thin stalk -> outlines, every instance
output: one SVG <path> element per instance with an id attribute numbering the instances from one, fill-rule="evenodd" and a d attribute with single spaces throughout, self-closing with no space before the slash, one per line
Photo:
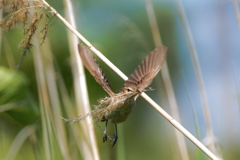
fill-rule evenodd
<path id="1" fill-rule="evenodd" d="M 40 51 L 40 44 L 37 36 L 35 35 L 33 35 L 33 45 L 35 46 L 33 49 L 33 53 L 34 65 L 35 73 L 37 84 L 39 99 L 39 104 L 41 116 L 42 133 L 43 137 L 44 153 L 44 159 L 49 160 L 53 159 L 54 155 L 53 144 L 53 136 L 51 126 L 50 124 L 51 120 L 51 116 L 49 116 L 50 104 L 47 88 L 46 83 L 44 72 L 43 62 L 42 55 Z M 32 17 L 33 13 L 33 9 L 30 10 L 30 14 Z"/>
<path id="2" fill-rule="evenodd" d="M 5 54 L 6 58 L 9 68 L 14 68 L 16 66 L 16 62 L 15 62 L 12 50 L 8 40 L 8 38 L 6 35 L 4 38 L 4 52 L 2 53 L 7 53 L 9 54 Z M 0 63 L 1 65 L 1 61 Z"/>
<path id="3" fill-rule="evenodd" d="M 167 64 L 167 62 L 165 62 L 164 66 L 163 66 L 161 74 L 162 74 L 164 84 L 168 99 L 169 104 L 173 117 L 175 117 L 178 122 L 181 123 L 178 108 L 177 103 L 174 92 L 170 76 Z M 156 46 L 162 45 L 162 41 L 160 33 L 158 27 L 156 18 L 151 0 L 145 0 L 146 4 L 146 8 L 150 25 L 151 27 L 152 35 Z M 180 150 L 181 159 L 185 160 L 189 160 L 189 158 L 186 143 L 184 139 L 184 136 L 175 130 L 175 133 L 177 141 L 179 152 Z"/>
<path id="4" fill-rule="evenodd" d="M 73 138 L 74 144 L 76 144 L 78 148 L 79 151 L 84 158 L 85 160 L 87 156 L 90 160 L 91 159 L 92 153 L 91 148 L 89 148 L 89 144 L 86 140 L 86 139 L 85 135 L 79 133 L 83 132 L 82 131 L 82 129 L 80 125 L 75 125 L 70 127 L 71 131 L 70 133 L 69 131 L 69 137 Z M 76 116 L 76 112 L 74 107 L 73 109 L 73 106 L 72 101 L 68 93 L 66 85 L 64 83 L 62 75 L 59 69 L 58 74 L 58 85 L 60 93 L 61 98 L 63 103 L 63 106 L 67 106 L 66 111 L 68 117 L 72 117 Z M 70 139 L 69 141 L 71 141 Z"/>
<path id="5" fill-rule="evenodd" d="M 29 140 L 33 149 L 34 156 L 35 160 L 42 160 L 42 156 L 39 143 L 38 143 L 37 139 L 36 132 L 32 132 L 29 136 Z M 34 126 L 36 126 L 36 131 L 37 129 L 37 124 Z M 31 129 L 35 129 L 35 128 L 32 127 Z"/>
<path id="6" fill-rule="evenodd" d="M 194 119 L 195 129 L 196 133 L 196 137 L 199 139 L 201 138 L 199 126 L 198 119 L 196 111 L 194 107 L 194 105 L 191 99 L 190 92 L 188 88 L 187 83 L 184 77 L 183 78 L 183 73 L 182 75 L 183 85 L 186 91 L 187 96 L 188 100 L 189 100 L 193 115 Z M 199 159 L 203 159 L 202 155 L 204 154 L 200 153 L 200 151 L 198 151 L 196 157 Z"/>
<path id="7" fill-rule="evenodd" d="M 220 155 L 217 150 L 215 146 L 214 138 L 214 134 L 212 125 L 209 107 L 206 92 L 204 82 L 202 77 L 202 73 L 198 58 L 198 54 L 196 49 L 192 34 L 187 18 L 184 8 L 180 0 L 175 0 L 181 20 L 183 24 L 184 30 L 187 37 L 187 39 L 190 50 L 191 57 L 194 65 L 194 69 L 197 77 L 197 81 L 199 86 L 202 104 L 203 104 L 203 109 L 206 125 L 206 137 L 211 140 L 211 144 L 208 146 L 212 152 L 220 157 Z"/>
<path id="8" fill-rule="evenodd" d="M 0 113 L 3 112 L 4 112 L 17 108 L 19 108 L 28 104 L 29 102 L 29 100 L 21 100 L 21 101 L 10 103 L 5 104 L 1 105 L 0 106 Z"/>
<path id="9" fill-rule="evenodd" d="M 22 129 L 18 134 L 13 141 L 8 153 L 7 157 L 5 158 L 8 160 L 12 160 L 16 159 L 17 154 L 21 148 L 25 141 L 30 135 L 31 134 L 34 132 L 35 132 L 35 126 L 33 125 L 31 126 L 27 126 Z"/>
<path id="10" fill-rule="evenodd" d="M 234 62 L 233 68 L 235 81 L 236 91 L 238 103 L 239 111 L 240 109 L 240 94 L 239 89 L 240 91 L 240 86 L 238 77 L 236 64 Z"/>
<path id="11" fill-rule="evenodd" d="M 240 26 L 240 17 L 238 4 L 238 0 L 233 0 L 234 7 L 236 16 L 238 22 L 239 28 Z"/>
<path id="12" fill-rule="evenodd" d="M 61 114 L 62 116 L 60 101 L 58 94 L 58 91 L 56 81 L 55 72 L 53 64 L 53 60 L 52 53 L 50 47 L 49 42 L 46 38 L 46 41 L 44 47 L 43 57 L 44 63 L 44 69 L 46 77 L 47 87 L 48 87 L 49 97 L 51 105 L 51 113 L 55 113 L 50 115 L 53 116 L 53 123 L 54 123 L 53 127 L 57 136 L 57 141 L 62 154 L 65 160 L 70 159 L 69 154 L 69 149 L 66 137 L 66 131 L 63 124 L 64 123 L 60 118 Z"/>
<path id="13" fill-rule="evenodd" d="M 90 113 L 91 111 L 88 94 L 86 81 L 83 64 L 78 53 L 77 45 L 78 43 L 78 39 L 76 35 L 69 31 L 68 34 L 68 38 L 70 50 L 70 52 L 72 59 L 72 67 L 74 79 L 75 98 L 77 106 L 78 112 L 80 114 Z M 90 142 L 88 142 L 91 146 L 90 150 L 92 150 L 92 156 L 94 160 L 96 160 L 100 159 L 97 143 L 95 134 L 94 127 L 93 125 L 89 125 L 91 122 L 91 118 L 87 118 L 86 121 L 82 121 L 81 123 L 85 137 L 88 137 L 89 141 Z M 66 16 L 71 25 L 75 28 L 76 28 L 76 20 L 74 12 L 73 13 L 73 8 L 72 1 L 68 0 L 64 0 Z M 90 159 L 89 155 L 85 158 Z"/>
<path id="14" fill-rule="evenodd" d="M 0 34 L 0 65 L 1 63 L 1 58 L 2 54 L 1 56 L 2 51 L 1 53 L 2 47 L 2 38 L 3 34 Z M 3 16 L 3 8 L 1 8 L 0 11 L 0 22 L 2 20 Z M 0 32 L 2 30 L 1 26 L 0 28 Z"/>
<path id="15" fill-rule="evenodd" d="M 155 102 L 148 96 L 144 93 L 142 93 L 141 96 L 159 112 L 164 117 L 177 129 L 182 133 L 191 141 L 205 153 L 210 158 L 214 160 L 218 160 L 218 158 L 209 150 L 199 141 L 190 133 L 174 119 L 168 114 Z M 63 18 L 59 13 L 44 0 L 42 0 L 43 3 L 63 22 L 68 28 L 70 30 L 80 39 L 88 46 L 90 50 L 91 50 L 102 60 L 114 71 L 124 80 L 127 80 L 127 76 L 124 74 L 112 63 L 100 52 L 92 46 L 90 42 L 85 39 L 80 33 Z"/>
<path id="16" fill-rule="evenodd" d="M 50 137 L 49 136 L 51 129 L 49 122 L 50 122 L 50 118 L 48 114 L 49 112 L 45 110 L 48 110 L 50 108 L 48 94 L 45 80 L 43 68 L 42 58 L 40 52 L 39 43 L 36 37 L 34 37 L 33 40 L 34 40 L 33 43 L 35 44 L 33 56 L 34 58 L 34 65 L 37 83 L 39 99 L 39 103 L 41 116 L 42 132 L 43 138 L 44 152 L 45 158 L 43 159 L 50 160 L 54 157 L 51 156 L 53 155 L 52 142 L 53 139 Z"/>

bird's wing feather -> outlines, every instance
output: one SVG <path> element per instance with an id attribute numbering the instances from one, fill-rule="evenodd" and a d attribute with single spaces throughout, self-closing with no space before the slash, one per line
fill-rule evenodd
<path id="1" fill-rule="evenodd" d="M 157 74 L 160 70 L 163 65 L 166 58 L 167 47 L 163 46 L 160 46 L 158 47 L 146 57 L 144 59 L 142 62 L 128 78 L 127 82 L 126 80 L 122 88 L 122 90 L 127 87 L 131 87 L 132 89 L 136 89 L 140 91 L 141 93 L 147 87 L 151 84 L 152 80 Z"/>
<path id="2" fill-rule="evenodd" d="M 113 92 L 109 83 L 106 76 L 102 70 L 99 65 L 94 58 L 92 54 L 88 53 L 90 52 L 83 46 L 84 45 L 78 44 L 78 47 L 79 53 L 83 63 L 85 66 L 95 79 L 103 88 L 110 96 L 115 95 L 115 93 Z"/>

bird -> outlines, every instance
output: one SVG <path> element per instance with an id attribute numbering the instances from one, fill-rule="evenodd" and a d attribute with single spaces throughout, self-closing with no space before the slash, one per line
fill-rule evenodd
<path id="1" fill-rule="evenodd" d="M 118 139 L 117 128 L 117 124 L 124 122 L 128 117 L 133 110 L 136 104 L 136 99 L 140 96 L 142 92 L 147 91 L 152 89 L 146 89 L 151 83 L 153 79 L 161 69 L 164 63 L 166 58 L 167 48 L 163 45 L 159 46 L 146 56 L 141 63 L 128 78 L 124 83 L 119 93 L 114 93 L 112 90 L 108 80 L 106 76 L 94 57 L 89 51 L 88 49 L 81 44 L 78 44 L 78 48 L 79 54 L 84 65 L 91 74 L 95 79 L 103 88 L 109 95 L 109 97 L 101 98 L 103 99 L 98 100 L 98 105 L 96 105 L 94 110 L 90 113 L 80 116 L 79 116 L 72 120 L 70 120 L 74 123 L 78 121 L 82 120 L 91 115 L 95 121 L 101 122 L 105 122 L 105 127 L 103 130 L 103 142 L 106 142 L 108 138 L 107 133 L 107 126 L 109 121 L 114 124 L 115 128 L 115 134 L 113 134 L 113 139 L 111 145 L 112 148 L 116 143 Z M 62 118 L 66 121 L 69 121 L 68 119 Z"/>

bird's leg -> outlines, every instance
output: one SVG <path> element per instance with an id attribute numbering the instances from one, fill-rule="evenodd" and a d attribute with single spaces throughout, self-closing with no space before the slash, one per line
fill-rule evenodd
<path id="1" fill-rule="evenodd" d="M 105 125 L 105 129 L 103 131 L 104 135 L 103 136 L 103 142 L 106 142 L 107 140 L 107 130 L 108 120 L 107 118 Z"/>
<path id="2" fill-rule="evenodd" d="M 114 135 L 114 139 L 113 139 L 111 148 L 115 145 L 118 139 L 117 128 L 117 124 L 115 124 L 116 135 L 115 133 Z"/>

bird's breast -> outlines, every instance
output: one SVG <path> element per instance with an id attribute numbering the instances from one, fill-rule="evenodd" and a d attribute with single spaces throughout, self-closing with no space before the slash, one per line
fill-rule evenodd
<path id="1" fill-rule="evenodd" d="M 105 118 L 110 120 L 112 123 L 117 124 L 125 121 L 134 108 L 136 103 L 135 99 L 133 97 L 132 99 L 128 99 L 126 100 L 122 103 L 116 103 L 116 106 L 113 106 L 110 108 L 109 109 L 107 113 L 106 111 Z"/>

